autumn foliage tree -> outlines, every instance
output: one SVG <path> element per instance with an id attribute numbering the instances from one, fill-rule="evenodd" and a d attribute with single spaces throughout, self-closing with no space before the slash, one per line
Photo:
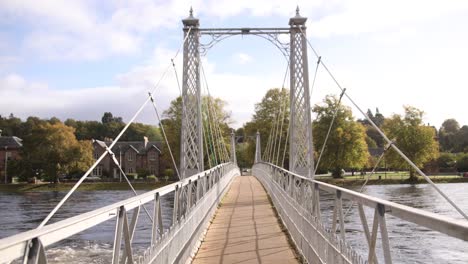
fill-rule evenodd
<path id="1" fill-rule="evenodd" d="M 28 178 L 34 176 L 40 176 L 55 182 L 59 182 L 59 176 L 75 172 L 80 172 L 84 171 L 90 167 L 94 161 L 92 154 L 92 145 L 90 141 L 78 141 L 74 134 L 74 128 L 67 126 L 60 122 L 53 123 L 55 124 L 47 123 L 40 124 L 32 130 L 31 134 L 23 138 L 22 159 L 20 160 L 21 166 L 17 166 L 21 169 L 18 173 L 23 178 Z"/>
<path id="2" fill-rule="evenodd" d="M 395 114 L 391 117 L 386 119 L 383 126 L 384 131 L 389 138 L 395 141 L 395 143 L 398 147 L 408 158 L 414 162 L 416 166 L 421 167 L 427 162 L 436 159 L 439 155 L 439 147 L 435 138 L 436 134 L 436 130 L 432 127 L 423 124 L 423 111 L 411 106 L 405 106 L 404 109 L 405 112 L 404 116 Z M 414 169 L 407 164 L 392 148 L 387 153 L 387 161 L 392 168 L 409 169 L 410 171 L 410 181 L 413 181 L 417 179 Z"/>

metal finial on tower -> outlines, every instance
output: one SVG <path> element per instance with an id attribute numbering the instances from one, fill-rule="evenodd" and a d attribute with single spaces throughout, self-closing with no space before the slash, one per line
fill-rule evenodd
<path id="1" fill-rule="evenodd" d="M 191 5 L 189 12 L 189 17 L 193 17 L 193 9 Z"/>
<path id="2" fill-rule="evenodd" d="M 300 10 L 298 5 L 297 4 L 296 12 L 296 16 L 300 16 L 299 12 Z"/>

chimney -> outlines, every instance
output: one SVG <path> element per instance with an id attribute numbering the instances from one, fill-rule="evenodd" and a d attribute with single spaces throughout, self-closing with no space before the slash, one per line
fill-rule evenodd
<path id="1" fill-rule="evenodd" d="M 144 136 L 144 146 L 146 149 L 148 142 L 149 142 L 148 137 Z"/>

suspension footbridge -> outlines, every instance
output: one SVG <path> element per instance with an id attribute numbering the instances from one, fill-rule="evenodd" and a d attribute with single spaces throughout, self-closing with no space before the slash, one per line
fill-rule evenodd
<path id="1" fill-rule="evenodd" d="M 336 79 L 306 37 L 306 18 L 301 16 L 298 9 L 296 15 L 289 20 L 289 27 L 279 28 L 201 28 L 199 21 L 192 13 L 183 22 L 184 39 L 181 48 L 183 55 L 183 69 L 181 87 L 182 107 L 180 164 L 176 164 L 172 151 L 168 148 L 180 181 L 140 194 L 133 190 L 135 196 L 82 214 L 53 223 L 48 222 L 104 157 L 109 155 L 131 185 L 112 149 L 129 126 L 148 104 L 153 106 L 157 119 L 159 114 L 154 98 L 158 84 L 119 135 L 36 229 L 14 235 L 0 240 L 0 263 L 48 263 L 47 250 L 75 235 L 108 221 L 114 221 L 112 252 L 107 258 L 110 263 L 343 263 L 391 263 L 396 253 L 389 237 L 389 229 L 399 228 L 386 223 L 390 217 L 464 241 L 468 241 L 468 216 L 412 162 L 372 121 L 359 107 Z M 322 67 L 334 80 L 343 98 L 347 98 L 382 136 L 389 147 L 398 153 L 463 217 L 459 220 L 399 204 L 321 182 L 313 179 L 321 156 L 314 163 L 314 156 L 310 98 L 310 87 L 314 86 L 316 74 L 309 81 L 308 50 L 312 50 L 317 60 L 316 68 Z M 265 151 L 261 150 L 260 133 L 256 135 L 255 161 L 251 176 L 242 176 L 236 161 L 235 134 L 231 135 L 231 147 L 224 141 L 219 123 L 214 121 L 216 110 L 210 102 L 204 104 L 201 95 L 203 69 L 200 58 L 216 43 L 235 35 L 254 35 L 272 42 L 287 59 L 290 79 L 290 124 L 284 124 L 279 121 L 272 126 L 277 129 L 269 134 Z M 354 248 L 349 242 L 350 229 L 347 217 L 351 210 L 359 215 L 359 227 L 353 226 L 354 233 L 360 233 L 367 246 L 364 250 Z M 149 235 L 144 248 L 135 246 L 136 229 L 143 223 L 142 229 Z M 289 148 L 289 164 L 280 151 L 282 143 L 287 143 Z M 170 212 L 163 211 L 162 200 L 170 200 Z M 278 132 L 283 125 L 289 125 L 287 138 Z M 278 35 L 289 35 L 290 43 L 283 43 Z M 210 41 L 201 44 L 200 36 L 209 36 Z M 173 59 L 162 78 L 174 64 Z M 324 200 L 331 202 L 324 206 Z"/>

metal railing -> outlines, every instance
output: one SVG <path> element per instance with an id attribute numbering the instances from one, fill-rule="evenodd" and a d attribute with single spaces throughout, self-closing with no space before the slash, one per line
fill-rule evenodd
<path id="1" fill-rule="evenodd" d="M 381 243 L 383 251 L 383 263 L 392 263 L 386 220 L 386 213 L 401 219 L 448 235 L 468 242 L 468 222 L 454 219 L 407 206 L 391 202 L 300 176 L 270 163 L 256 163 L 253 168 L 253 173 L 262 183 L 268 192 L 283 222 L 287 228 L 296 246 L 308 263 L 378 263 L 376 249 L 379 229 Z M 346 199 L 357 205 L 360 220 L 368 245 L 367 256 L 363 257 L 353 250 L 346 241 L 345 216 L 342 199 Z M 334 200 L 331 228 L 325 228 L 321 212 L 320 191 L 331 194 Z M 371 229 L 368 225 L 364 207 L 369 207 L 375 210 Z"/>
<path id="2" fill-rule="evenodd" d="M 232 179 L 240 173 L 237 165 L 230 163 L 224 163 L 213 168 L 180 181 L 110 205 L 36 229 L 5 238 L 0 240 L 0 263 L 6 263 L 19 258 L 23 258 L 28 245 L 30 248 L 26 257 L 29 263 L 47 263 L 46 248 L 73 235 L 88 229 L 106 221 L 116 218 L 116 224 L 112 256 L 112 263 L 182 263 L 191 257 L 199 245 L 199 240 L 224 193 L 227 191 Z M 138 220 L 139 213 L 142 206 L 152 202 L 153 209 L 150 246 L 141 254 L 135 254 L 132 242 Z M 168 229 L 163 229 L 162 218 L 161 197 L 174 193 L 172 224 Z M 128 219 L 129 211 L 133 211 L 132 218 Z"/>

